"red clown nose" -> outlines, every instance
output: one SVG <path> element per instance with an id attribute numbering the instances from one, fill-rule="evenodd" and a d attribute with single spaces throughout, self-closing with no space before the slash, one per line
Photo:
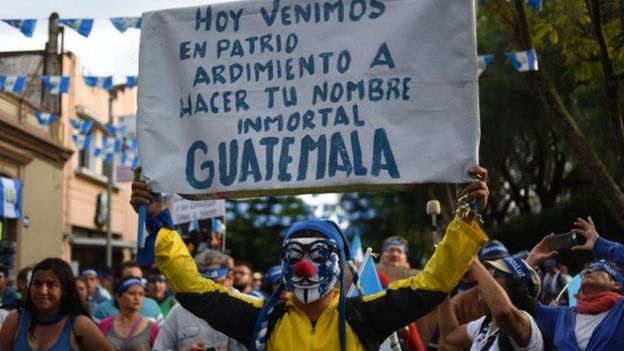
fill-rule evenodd
<path id="1" fill-rule="evenodd" d="M 315 269 L 314 265 L 310 262 L 306 260 L 302 260 L 298 262 L 293 266 L 293 272 L 296 277 L 305 278 L 311 278 L 315 273 Z"/>

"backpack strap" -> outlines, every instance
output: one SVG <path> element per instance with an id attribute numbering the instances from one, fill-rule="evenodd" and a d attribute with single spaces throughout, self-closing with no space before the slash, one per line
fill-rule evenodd
<path id="1" fill-rule="evenodd" d="M 489 335 L 489 336 L 486 342 L 481 349 L 482 350 L 489 350 L 492 345 L 497 338 L 499 334 L 499 330 Z M 481 334 L 485 332 L 487 336 L 487 331 L 486 331 L 490 326 L 490 324 L 492 320 L 491 316 L 487 315 L 482 322 L 480 327 L 479 330 L 479 334 Z"/>

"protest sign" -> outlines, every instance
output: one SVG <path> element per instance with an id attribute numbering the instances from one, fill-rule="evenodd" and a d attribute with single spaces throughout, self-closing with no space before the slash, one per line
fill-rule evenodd
<path id="1" fill-rule="evenodd" d="M 170 202 L 167 207 L 170 209 L 173 223 L 177 224 L 190 222 L 194 220 L 200 220 L 218 217 L 224 217 L 226 212 L 225 209 L 225 200 L 214 200 L 192 201 L 187 200 L 177 195 L 173 194 L 168 202 Z"/>
<path id="2" fill-rule="evenodd" d="M 473 0 L 448 0 L 258 1 L 254 0 L 150 12 L 143 14 L 139 70 L 138 140 L 144 175 L 155 190 L 184 194 L 191 198 L 225 198 L 258 195 L 400 188 L 417 183 L 467 181 L 466 169 L 478 163 L 479 128 L 476 42 Z"/>

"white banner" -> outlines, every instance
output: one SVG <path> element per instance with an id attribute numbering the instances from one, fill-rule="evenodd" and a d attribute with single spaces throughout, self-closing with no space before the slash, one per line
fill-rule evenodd
<path id="1" fill-rule="evenodd" d="M 479 122 L 474 0 L 414 0 L 260 1 L 254 0 L 144 13 L 141 33 L 138 125 L 139 149 L 145 175 L 155 190 L 193 195 L 197 198 L 249 196 L 263 194 L 342 191 L 359 189 L 402 188 L 409 184 L 435 182 L 460 182 L 468 180 L 465 170 L 478 163 Z"/>
<path id="2" fill-rule="evenodd" d="M 167 207 L 171 210 L 172 219 L 174 224 L 187 223 L 193 220 L 199 220 L 218 217 L 225 217 L 226 212 L 225 209 L 225 200 L 212 200 L 192 201 L 186 200 L 179 196 L 174 194 L 170 200 L 170 203 Z"/>

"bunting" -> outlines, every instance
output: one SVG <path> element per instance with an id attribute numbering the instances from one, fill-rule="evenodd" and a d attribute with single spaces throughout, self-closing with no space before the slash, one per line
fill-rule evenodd
<path id="1" fill-rule="evenodd" d="M 71 126 L 81 134 L 89 134 L 91 130 L 93 123 L 93 121 L 89 119 L 78 119 L 70 118 L 70 122 Z"/>
<path id="2" fill-rule="evenodd" d="M 124 33 L 127 29 L 131 28 L 135 28 L 140 29 L 141 27 L 141 17 L 115 17 L 110 19 L 111 22 L 120 33 Z"/>
<path id="3" fill-rule="evenodd" d="M 126 78 L 127 83 L 126 84 L 128 88 L 132 88 L 137 85 L 138 81 L 137 76 L 127 76 Z"/>
<path id="4" fill-rule="evenodd" d="M 55 95 L 67 93 L 69 90 L 70 76 L 42 76 L 41 78 L 43 82 L 44 86 L 50 94 L 57 94 Z"/>
<path id="5" fill-rule="evenodd" d="M 35 19 L 2 19 L 2 21 L 6 23 L 19 30 L 23 34 L 27 37 L 32 38 L 36 26 L 37 20 Z"/>
<path id="6" fill-rule="evenodd" d="M 35 116 L 40 126 L 47 126 L 53 123 L 59 119 L 59 116 L 55 114 L 47 113 L 39 111 L 37 111 L 36 113 L 35 111 Z"/>
<path id="7" fill-rule="evenodd" d="M 84 80 L 86 84 L 87 85 L 91 87 L 96 87 L 101 88 L 106 90 L 110 90 L 111 89 L 113 85 L 113 81 L 112 76 L 96 77 L 98 76 L 84 76 Z"/>
<path id="8" fill-rule="evenodd" d="M 489 54 L 487 55 L 479 55 L 478 58 L 478 75 L 480 76 L 483 72 L 490 64 L 493 61 L 494 55 Z"/>
<path id="9" fill-rule="evenodd" d="M 58 22 L 63 25 L 67 26 L 73 29 L 83 36 L 88 37 L 91 31 L 93 25 L 94 19 L 59 19 Z"/>
<path id="10" fill-rule="evenodd" d="M 75 145 L 78 150 L 89 150 L 91 145 L 91 141 L 92 137 L 90 135 L 74 134 L 72 136 L 72 141 L 73 139 Z"/>
<path id="11" fill-rule="evenodd" d="M 511 52 L 507 54 L 510 61 L 514 67 L 516 71 L 520 72 L 533 71 L 538 71 L 538 64 L 537 57 L 535 49 L 531 49 L 526 51 Z"/>
<path id="12" fill-rule="evenodd" d="M 27 76 L 12 76 L 0 75 L 0 90 L 16 93 L 20 93 L 23 92 L 26 86 L 26 82 Z"/>

